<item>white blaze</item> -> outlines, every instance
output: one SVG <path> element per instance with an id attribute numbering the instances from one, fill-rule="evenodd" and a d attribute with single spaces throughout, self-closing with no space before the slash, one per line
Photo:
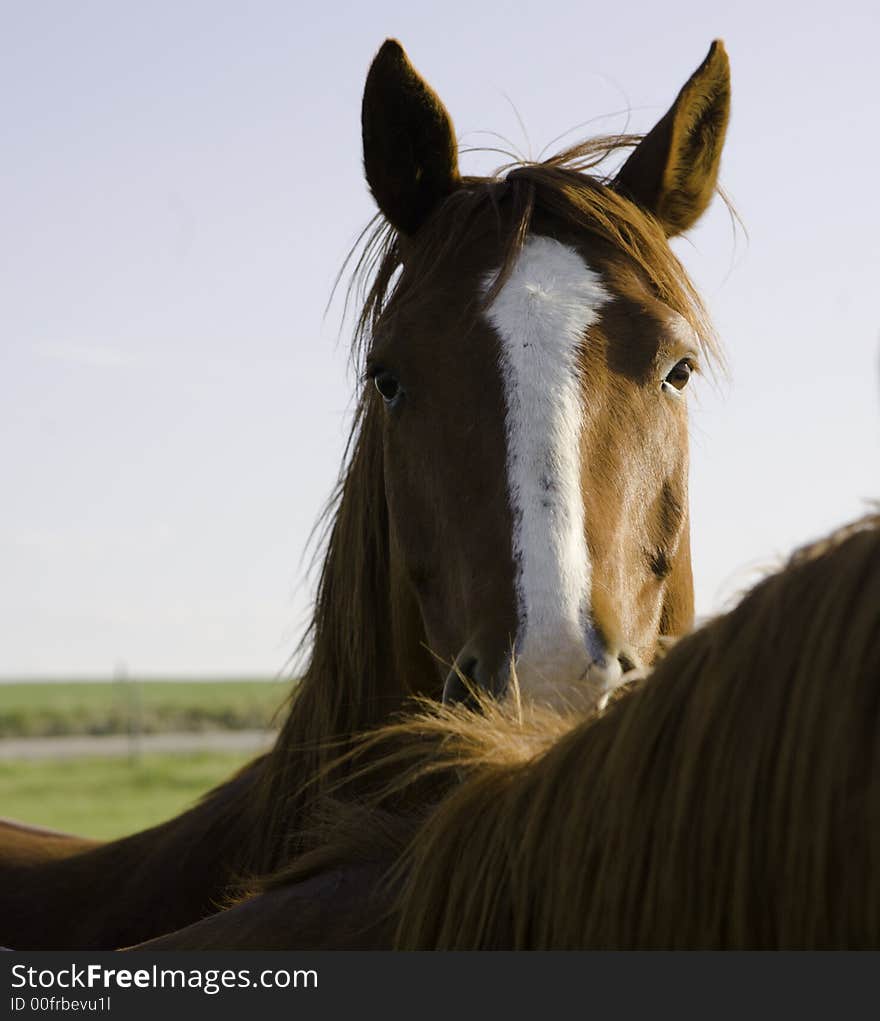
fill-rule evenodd
<path id="1" fill-rule="evenodd" d="M 609 679 L 601 646 L 592 624 L 590 612 L 591 565 L 586 541 L 584 505 L 581 487 L 581 433 L 583 428 L 581 362 L 586 332 L 610 297 L 600 278 L 574 249 L 544 236 L 530 236 L 510 276 L 487 313 L 499 337 L 506 413 L 508 487 L 513 519 L 512 547 L 517 573 L 519 632 L 517 639 L 517 675 L 524 694 L 550 698 L 586 686 L 592 699 L 598 697 Z"/>

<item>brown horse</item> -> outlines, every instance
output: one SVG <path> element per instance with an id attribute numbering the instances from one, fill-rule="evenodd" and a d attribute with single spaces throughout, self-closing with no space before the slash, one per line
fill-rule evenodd
<path id="1" fill-rule="evenodd" d="M 522 694 L 538 701 L 593 706 L 618 684 L 625 671 L 652 662 L 661 636 L 687 631 L 693 614 L 687 499 L 686 386 L 699 361 L 713 353 L 712 336 L 699 300 L 667 241 L 701 216 L 714 192 L 729 107 L 729 63 L 719 42 L 645 139 L 594 140 L 538 164 L 517 165 L 492 178 L 461 177 L 450 117 L 395 41 L 387 41 L 369 70 L 363 101 L 364 165 L 382 217 L 361 258 L 360 268 L 373 273 L 355 342 L 365 378 L 334 510 L 312 624 L 310 659 L 274 749 L 178 819 L 120 841 L 90 848 L 73 841 L 61 856 L 38 834 L 9 858 L 0 851 L 0 942 L 22 947 L 123 946 L 184 925 L 215 911 L 238 876 L 271 872 L 308 846 L 307 826 L 339 772 L 330 768 L 344 743 L 401 710 L 413 695 L 459 699 L 464 679 L 490 692 L 504 692 L 514 662 Z M 586 172 L 627 143 L 635 147 L 615 176 L 602 178 Z"/>
<path id="2" fill-rule="evenodd" d="M 152 945 L 165 948 L 352 947 L 380 949 L 813 948 L 878 948 L 880 942 L 880 516 L 875 514 L 796 554 L 787 568 L 757 585 L 735 609 L 680 641 L 648 678 L 598 717 L 544 708 L 523 710 L 484 703 L 482 716 L 461 708 L 429 710 L 371 736 L 365 747 L 366 772 L 396 776 L 357 811 L 343 801 L 321 847 L 275 876 L 263 894 Z M 420 794 L 446 787 L 434 804 L 405 816 L 390 810 L 408 785 Z"/>

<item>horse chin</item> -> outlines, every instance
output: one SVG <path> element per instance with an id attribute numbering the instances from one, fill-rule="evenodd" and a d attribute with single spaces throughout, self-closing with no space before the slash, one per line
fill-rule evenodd
<path id="1" fill-rule="evenodd" d="M 603 661 L 594 661 L 579 670 L 568 670 L 538 671 L 519 664 L 515 668 L 516 684 L 522 700 L 556 709 L 586 712 L 603 709 L 613 691 L 625 683 L 625 674 L 617 658 Z"/>

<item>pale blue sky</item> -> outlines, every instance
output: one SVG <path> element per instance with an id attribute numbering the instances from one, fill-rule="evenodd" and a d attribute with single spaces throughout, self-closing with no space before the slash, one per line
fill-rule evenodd
<path id="1" fill-rule="evenodd" d="M 38 2 L 0 5 L 0 423 L 0 675 L 109 674 L 120 661 L 137 673 L 273 672 L 283 667 L 307 610 L 310 590 L 299 556 L 339 467 L 354 383 L 347 366 L 347 331 L 336 344 L 339 312 L 321 318 L 334 277 L 351 242 L 374 211 L 360 169 L 359 108 L 365 69 L 385 36 L 396 35 L 444 99 L 465 145 L 493 144 L 480 130 L 499 131 L 528 153 L 581 122 L 631 106 L 630 129 L 650 128 L 717 36 L 724 38 L 733 64 L 733 117 L 721 175 L 751 235 L 734 242 L 727 213 L 719 202 L 679 250 L 708 301 L 730 358 L 730 383 L 699 385 L 693 420 L 692 500 L 698 608 L 706 614 L 792 547 L 857 514 L 878 494 L 878 369 L 880 246 L 878 17 L 875 3 L 723 5 L 691 2 L 633 5 L 373 2 L 369 4 Z M 598 121 L 586 131 L 622 130 L 619 116 Z M 486 170 L 486 160 L 464 158 L 465 169 Z M 527 126 L 525 141 L 510 102 Z"/>

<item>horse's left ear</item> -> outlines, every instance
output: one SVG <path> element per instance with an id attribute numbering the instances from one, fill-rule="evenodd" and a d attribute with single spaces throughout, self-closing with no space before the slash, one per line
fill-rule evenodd
<path id="1" fill-rule="evenodd" d="M 414 234 L 430 213 L 459 183 L 457 148 L 451 120 L 439 98 L 413 67 L 397 40 L 388 39 L 374 59 L 368 74 L 362 104 L 362 129 L 364 164 L 367 181 L 380 209 L 395 228 L 406 236 Z"/>
<path id="2" fill-rule="evenodd" d="M 669 111 L 642 140 L 620 170 L 614 182 L 614 188 L 649 211 L 659 220 L 668 236 L 679 234 L 693 225 L 709 205 L 714 192 L 729 115 L 730 101 L 730 75 L 728 58 L 722 42 L 715 40 L 707 56 L 682 89 Z"/>

